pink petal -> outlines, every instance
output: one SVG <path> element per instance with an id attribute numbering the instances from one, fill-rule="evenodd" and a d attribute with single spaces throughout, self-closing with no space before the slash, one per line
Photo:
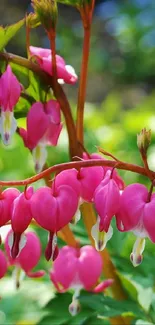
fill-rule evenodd
<path id="1" fill-rule="evenodd" d="M 56 197 L 58 208 L 58 215 L 56 223 L 57 225 L 57 231 L 64 227 L 66 225 L 71 221 L 75 214 L 77 210 L 78 206 L 78 200 L 79 198 L 76 192 L 70 186 L 66 185 L 63 185 L 56 189 Z"/>
<path id="2" fill-rule="evenodd" d="M 51 51 L 50 49 L 46 49 L 38 47 L 31 46 L 29 47 L 30 53 L 30 54 L 34 56 L 34 55 L 42 58 L 43 57 L 49 57 L 47 56 L 51 55 Z"/>
<path id="3" fill-rule="evenodd" d="M 112 279 L 108 279 L 104 281 L 103 281 L 96 286 L 93 290 L 94 293 L 98 293 L 102 292 L 109 287 L 114 283 L 114 280 Z"/>
<path id="4" fill-rule="evenodd" d="M 68 289 L 74 281 L 75 275 L 76 277 L 78 259 L 77 258 L 77 250 L 74 248 L 68 246 L 64 246 L 64 247 L 60 249 L 59 254 L 56 260 L 54 261 L 53 266 L 52 274 L 51 279 L 54 283 L 54 284 L 59 283 L 63 286 L 64 289 Z"/>
<path id="5" fill-rule="evenodd" d="M 147 200 L 148 192 L 145 186 L 141 184 L 132 184 L 128 186 L 125 188 L 120 200 L 120 208 L 117 214 L 116 215 L 116 220 L 118 228 L 121 232 L 123 229 L 124 231 L 128 231 L 134 229 L 142 219 L 143 215 L 144 206 L 145 206 Z"/>
<path id="6" fill-rule="evenodd" d="M 80 256 L 78 260 L 78 268 L 79 278 L 80 280 L 83 284 L 85 289 L 87 290 L 91 289 L 91 287 L 95 285 L 102 272 L 102 266 L 103 268 L 102 259 L 99 253 L 91 246 L 88 245 L 83 247 L 80 250 Z"/>
<path id="7" fill-rule="evenodd" d="M 5 256 L 3 252 L 0 250 L 0 279 L 3 278 L 7 271 L 7 261 Z"/>
<path id="8" fill-rule="evenodd" d="M 1 94 L 0 99 L 2 108 L 4 111 L 8 109 L 8 110 L 12 111 L 14 107 L 17 103 L 19 99 L 21 91 L 21 87 L 19 82 L 16 77 L 12 72 L 10 65 L 8 65 L 6 70 L 2 75 L 0 79 L 0 84 Z"/>
<path id="9" fill-rule="evenodd" d="M 36 220 L 39 225 L 47 230 L 51 231 L 55 233 L 57 229 L 57 201 L 55 197 L 53 197 L 51 189 L 48 187 L 43 187 L 39 189 L 33 194 L 33 195 L 31 199 L 31 209 L 33 218 Z"/>
<path id="10" fill-rule="evenodd" d="M 153 194 L 151 198 L 151 201 L 145 204 L 143 217 L 143 221 L 144 227 L 148 233 L 151 240 L 155 243 L 155 194 Z"/>
<path id="11" fill-rule="evenodd" d="M 32 149 L 36 146 L 39 141 L 44 135 L 49 125 L 49 119 L 46 113 L 45 113 L 43 104 L 40 102 L 35 102 L 37 103 L 33 104 L 27 116 L 27 138 L 28 144 L 30 149 Z"/>

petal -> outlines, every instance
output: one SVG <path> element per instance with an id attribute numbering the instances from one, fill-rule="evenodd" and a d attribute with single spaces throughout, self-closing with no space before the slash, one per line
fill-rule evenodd
<path id="1" fill-rule="evenodd" d="M 49 100 L 45 105 L 45 109 L 46 113 L 50 116 L 51 123 L 52 122 L 56 124 L 59 124 L 61 120 L 60 111 L 60 106 L 58 102 L 59 101 L 53 100 Z"/>
<path id="2" fill-rule="evenodd" d="M 43 57 L 49 57 L 47 56 L 51 55 L 51 51 L 50 49 L 46 49 L 38 47 L 30 46 L 29 48 L 31 56 L 32 55 L 34 55 L 42 58 Z"/>
<path id="3" fill-rule="evenodd" d="M 132 263 L 134 267 L 138 266 L 142 262 L 143 258 L 142 254 L 144 250 L 145 246 L 145 238 L 137 238 L 137 239 L 133 247 L 132 254 L 131 252 L 130 258 Z"/>
<path id="4" fill-rule="evenodd" d="M 116 220 L 118 228 L 121 232 L 122 230 L 127 231 L 128 231 L 133 229 L 137 227 L 137 226 L 141 221 L 143 217 L 143 212 L 146 202 L 147 202 L 148 192 L 147 188 L 144 185 L 135 183 L 130 185 L 125 188 L 121 196 L 120 201 L 120 207 L 118 212 L 116 215 Z"/>
<path id="5" fill-rule="evenodd" d="M 146 204 L 144 208 L 143 221 L 144 227 L 146 230 L 152 242 L 155 243 L 155 211 L 155 194 L 153 194 L 151 198 L 151 201 L 147 203 Z"/>
<path id="6" fill-rule="evenodd" d="M 92 228 L 91 233 L 91 234 L 95 242 L 95 247 L 97 251 L 101 251 L 106 247 L 107 241 L 109 241 L 111 238 L 113 234 L 113 228 L 112 228 L 110 224 L 110 226 L 107 232 L 107 233 L 103 231 L 101 233 L 99 230 L 99 221 L 100 223 L 99 216 L 96 223 Z"/>
<path id="7" fill-rule="evenodd" d="M 95 249 L 95 248 L 89 245 L 85 245 L 87 246 L 83 246 L 80 250 L 80 256 L 78 259 L 77 271 L 79 275 L 80 282 L 82 283 L 84 288 L 87 290 L 89 290 L 95 285 L 99 278 L 102 272 L 103 263 L 100 255 Z"/>
<path id="8" fill-rule="evenodd" d="M 41 172 L 45 163 L 46 163 L 47 157 L 47 151 L 45 145 L 39 144 L 32 150 L 33 161 L 34 160 L 35 169 L 37 173 Z"/>
<path id="9" fill-rule="evenodd" d="M 27 138 L 28 144 L 30 149 L 33 149 L 38 143 L 44 135 L 48 128 L 50 123 L 48 115 L 45 113 L 43 104 L 40 102 L 35 102 L 37 103 L 33 104 L 27 116 Z"/>
<path id="10" fill-rule="evenodd" d="M 19 99 L 21 91 L 21 86 L 15 75 L 12 72 L 10 65 L 8 65 L 6 70 L 3 74 L 0 79 L 0 85 L 1 93 L 0 100 L 2 108 L 3 111 L 8 110 L 12 111 L 14 107 L 17 103 Z"/>
<path id="11" fill-rule="evenodd" d="M 114 283 L 114 280 L 112 279 L 108 279 L 104 281 L 103 281 L 96 286 L 92 291 L 95 293 L 99 293 L 102 292 L 109 287 Z"/>
<path id="12" fill-rule="evenodd" d="M 2 140 L 5 145 L 9 145 L 11 141 L 13 135 L 16 131 L 17 127 L 17 123 L 15 118 L 14 117 L 13 112 L 9 111 L 3 111 L 1 112 L 0 123 L 0 131 L 2 138 Z"/>

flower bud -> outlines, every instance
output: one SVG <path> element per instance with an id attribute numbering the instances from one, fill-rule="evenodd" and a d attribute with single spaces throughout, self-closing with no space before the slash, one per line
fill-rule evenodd
<path id="1" fill-rule="evenodd" d="M 146 154 L 147 151 L 151 141 L 151 130 L 149 130 L 147 131 L 145 127 L 140 133 L 140 134 L 137 135 L 137 145 L 139 149 L 142 154 Z"/>
<path id="2" fill-rule="evenodd" d="M 32 4 L 37 15 L 40 21 L 46 30 L 49 32 L 52 30 L 56 31 L 55 30 L 57 19 L 58 12 L 57 9 L 57 5 L 56 0 L 32 0 Z"/>
<path id="3" fill-rule="evenodd" d="M 33 13 L 30 13 L 26 18 L 26 22 L 28 27 L 31 28 L 35 28 L 39 26 L 40 24 L 39 18 L 37 14 Z"/>

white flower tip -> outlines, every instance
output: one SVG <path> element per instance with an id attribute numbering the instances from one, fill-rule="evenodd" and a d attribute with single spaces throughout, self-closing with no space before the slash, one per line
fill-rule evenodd
<path id="1" fill-rule="evenodd" d="M 79 299 L 74 299 L 70 305 L 69 306 L 69 313 L 73 316 L 75 316 L 79 313 L 80 309 L 80 304 L 78 300 Z"/>
<path id="2" fill-rule="evenodd" d="M 131 261 L 134 267 L 135 267 L 139 266 L 142 262 L 143 258 L 143 255 L 141 255 L 137 256 L 132 253 L 131 252 L 130 259 Z"/>
<path id="3" fill-rule="evenodd" d="M 38 173 L 41 172 L 44 165 L 46 161 L 47 157 L 47 151 L 44 145 L 39 144 L 33 149 L 32 154 L 35 166 L 35 170 L 37 174 Z"/>
<path id="4" fill-rule="evenodd" d="M 143 260 L 143 256 L 142 254 L 144 250 L 145 246 L 145 238 L 137 238 L 137 239 L 133 247 L 133 250 L 130 256 L 130 259 L 134 267 L 136 267 L 141 264 L 142 260 Z"/>
<path id="5" fill-rule="evenodd" d="M 113 234 L 113 228 L 112 228 L 110 224 L 110 226 L 107 233 L 103 231 L 101 233 L 99 230 L 99 219 L 98 217 L 96 224 L 92 227 L 91 234 L 95 242 L 95 247 L 97 251 L 103 251 L 106 246 L 108 240 L 110 240 Z"/>
<path id="6" fill-rule="evenodd" d="M 15 132 L 17 128 L 17 123 L 14 117 L 13 112 L 9 111 L 2 111 L 0 121 L 0 131 L 4 145 L 8 146 L 11 142 L 12 137 Z"/>

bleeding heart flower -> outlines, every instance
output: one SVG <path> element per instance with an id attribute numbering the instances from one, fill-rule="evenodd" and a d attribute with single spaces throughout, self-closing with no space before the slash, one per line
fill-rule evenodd
<path id="1" fill-rule="evenodd" d="M 114 169 L 112 173 L 112 177 L 115 181 L 117 184 L 120 190 L 123 190 L 125 185 L 124 186 L 124 182 L 123 180 L 118 173 L 116 169 Z M 93 159 L 99 159 L 106 160 L 105 158 L 100 155 L 96 153 L 89 154 L 91 155 L 89 157 L 88 154 L 84 152 L 83 154 L 83 158 L 86 160 Z M 101 167 L 104 169 L 104 173 L 105 175 L 108 170 L 112 171 L 112 167 L 105 166 Z"/>
<path id="2" fill-rule="evenodd" d="M 96 293 L 102 291 L 108 287 L 114 282 L 110 279 L 104 281 L 98 285 L 94 288 L 102 272 L 103 263 L 100 255 L 92 246 L 88 246 L 88 245 L 81 248 L 76 248 L 65 246 L 59 250 L 59 254 L 57 258 L 53 264 L 53 268 L 50 274 L 51 279 L 54 284 L 56 288 L 59 292 L 64 292 L 71 288 L 75 290 L 72 302 L 69 307 L 69 310 L 72 315 L 76 315 L 79 310 L 79 304 L 78 299 L 81 289 L 83 288 L 88 291 L 91 291 Z"/>
<path id="3" fill-rule="evenodd" d="M 11 250 L 12 258 L 16 258 L 20 251 L 24 246 L 26 242 L 24 236 L 21 236 L 23 232 L 27 229 L 31 221 L 32 217 L 31 211 L 30 208 L 30 200 L 33 194 L 33 187 L 29 187 L 25 192 L 20 194 L 14 201 L 13 204 L 11 222 L 12 227 L 13 231 L 13 240 Z"/>
<path id="4" fill-rule="evenodd" d="M 45 272 L 41 270 L 34 272 L 32 272 L 32 270 L 38 263 L 40 259 L 41 255 L 41 247 L 40 242 L 36 234 L 32 232 L 29 232 L 25 233 L 26 241 L 24 248 L 19 253 L 18 257 L 14 258 L 12 258 L 10 243 L 12 247 L 12 245 L 11 241 L 13 240 L 13 232 L 14 231 L 10 230 L 6 238 L 5 243 L 5 248 L 8 258 L 10 266 L 11 265 L 15 265 L 16 267 L 16 280 L 17 288 L 19 285 L 20 271 L 21 269 L 25 272 L 28 277 L 36 278 L 41 277 L 45 274 Z"/>
<path id="5" fill-rule="evenodd" d="M 135 183 L 137 184 L 132 184 L 126 187 L 124 191 L 121 196 L 120 203 L 120 207 L 118 213 L 116 214 L 116 218 L 117 226 L 120 231 L 131 231 L 138 237 L 134 245 L 133 250 L 131 254 L 131 260 L 134 266 L 136 266 L 140 264 L 143 258 L 142 253 L 144 249 L 145 245 L 145 237 L 151 238 L 151 241 L 155 243 L 155 221 L 154 217 L 155 213 L 155 193 L 150 195 L 147 189 L 144 185 Z"/>
<path id="6" fill-rule="evenodd" d="M 113 233 L 112 228 L 110 225 L 113 216 L 118 212 L 120 203 L 120 193 L 119 188 L 117 184 L 113 178 L 111 178 L 111 172 L 112 171 L 108 170 L 104 179 L 99 185 L 96 189 L 94 196 L 94 202 L 96 210 L 98 214 L 98 216 L 97 223 L 93 226 L 92 231 L 92 235 L 95 241 L 95 245 L 96 249 L 101 250 L 105 248 L 106 243 L 111 237 Z M 103 233 L 106 232 L 107 234 Z"/>
<path id="7" fill-rule="evenodd" d="M 58 55 L 56 55 L 57 74 L 58 82 L 62 83 L 75 84 L 78 78 L 73 67 L 69 65 L 66 65 L 64 59 Z M 31 46 L 29 47 L 31 56 L 34 56 L 41 69 L 48 73 L 48 74 L 53 75 L 52 68 L 52 61 L 51 50 L 49 49 L 45 49 L 37 47 Z"/>
<path id="8" fill-rule="evenodd" d="M 27 118 L 27 131 L 21 127 L 19 130 L 19 134 L 23 139 L 25 146 L 29 148 L 32 152 L 33 157 L 35 164 L 35 168 L 37 172 L 41 172 L 42 168 L 46 161 L 47 156 L 46 147 L 48 145 L 52 146 L 56 146 L 58 141 L 59 136 L 62 129 L 62 125 L 61 120 L 59 103 L 55 100 L 51 100 L 43 104 L 44 103 L 38 102 L 34 103 L 28 113 Z"/>
<path id="9" fill-rule="evenodd" d="M 56 233 L 62 228 L 70 222 L 76 212 L 78 205 L 78 195 L 70 186 L 66 185 L 61 186 L 50 189 L 49 187 L 43 187 L 37 190 L 33 195 L 31 199 L 31 209 L 33 217 L 39 225 L 49 231 L 50 235 L 48 244 L 46 250 L 45 254 L 47 261 L 51 258 L 56 258 L 57 252 Z"/>
<path id="10" fill-rule="evenodd" d="M 5 256 L 3 252 L 0 250 L 0 279 L 3 278 L 7 271 L 7 261 Z"/>
<path id="11" fill-rule="evenodd" d="M 21 91 L 21 86 L 15 75 L 13 73 L 10 65 L 8 65 L 5 72 L 2 75 L 0 79 L 0 102 L 1 108 L 0 127 L 0 131 L 2 138 L 2 140 L 5 145 L 9 145 L 11 141 L 12 136 L 15 132 L 17 128 L 17 123 L 14 117 L 13 110 L 19 99 Z"/>
<path id="12" fill-rule="evenodd" d="M 9 188 L 0 193 L 0 227 L 1 227 L 6 224 L 10 219 L 11 221 L 12 210 L 12 206 L 15 199 L 19 196 L 20 192 L 15 188 Z"/>

